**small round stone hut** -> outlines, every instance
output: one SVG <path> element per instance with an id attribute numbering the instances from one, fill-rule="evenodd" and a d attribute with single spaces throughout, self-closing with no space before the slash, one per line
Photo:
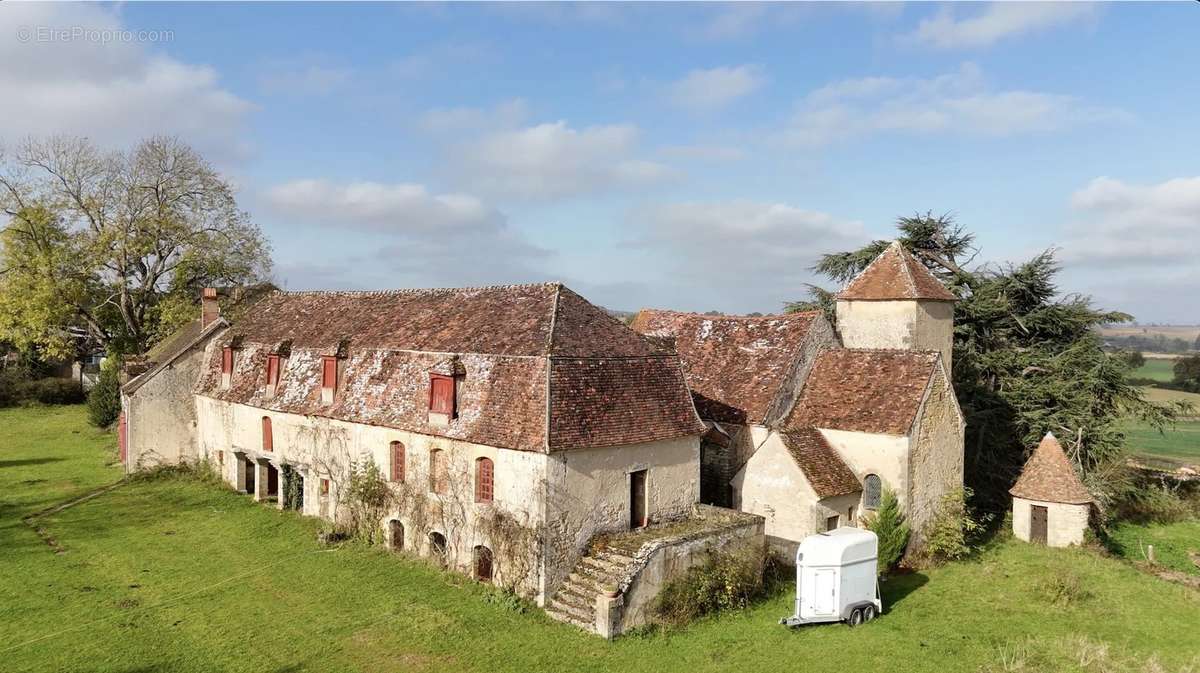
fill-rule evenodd
<path id="1" fill-rule="evenodd" d="M 1022 540 L 1057 547 L 1082 544 L 1093 500 L 1054 435 L 1047 433 L 1026 464 L 1017 482 L 1010 490 L 1013 500 L 1012 522 L 1014 534 Z"/>

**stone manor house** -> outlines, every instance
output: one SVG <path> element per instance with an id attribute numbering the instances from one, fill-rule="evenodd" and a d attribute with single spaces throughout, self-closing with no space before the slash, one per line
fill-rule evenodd
<path id="1" fill-rule="evenodd" d="M 838 295 L 836 332 L 819 312 L 761 317 L 710 316 L 643 310 L 630 328 L 560 284 L 372 292 L 273 292 L 250 304 L 234 322 L 220 316 L 215 290 L 205 290 L 200 317 L 148 353 L 122 388 L 121 456 L 129 472 L 162 463 L 205 461 L 233 487 L 261 501 L 335 521 L 350 516 L 343 496 L 354 471 L 373 462 L 396 496 L 394 509 L 378 522 L 392 548 L 432 557 L 484 580 L 511 585 L 542 603 L 559 605 L 598 536 L 694 517 L 704 503 L 753 513 L 772 544 L 786 551 L 806 534 L 856 522 L 878 504 L 883 487 L 895 489 L 919 532 L 944 493 L 962 484 L 963 421 L 948 380 L 953 298 L 922 265 L 896 244 Z M 578 602 L 587 622 L 590 595 Z"/>

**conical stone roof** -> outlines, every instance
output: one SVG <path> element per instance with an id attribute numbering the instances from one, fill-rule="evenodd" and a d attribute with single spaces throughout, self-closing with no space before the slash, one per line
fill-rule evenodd
<path id="1" fill-rule="evenodd" d="M 1010 494 L 1024 499 L 1069 504 L 1085 504 L 1093 502 L 1093 498 L 1080 480 L 1073 466 L 1057 440 L 1052 433 L 1047 433 L 1026 464 L 1016 483 L 1010 490 Z"/>

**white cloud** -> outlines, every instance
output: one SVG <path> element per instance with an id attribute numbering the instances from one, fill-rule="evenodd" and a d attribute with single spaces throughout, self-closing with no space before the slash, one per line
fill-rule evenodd
<path id="1" fill-rule="evenodd" d="M 1003 39 L 1046 30 L 1062 25 L 1095 17 L 1097 5 L 1084 2 L 994 2 L 988 4 L 983 10 L 968 17 L 957 17 L 958 5 L 943 6 L 934 16 L 923 19 L 913 32 L 903 37 L 902 41 L 945 49 L 987 47 Z"/>
<path id="2" fill-rule="evenodd" d="M 449 43 L 429 45 L 389 64 L 387 69 L 393 76 L 408 80 L 436 77 L 456 68 L 489 60 L 494 60 L 496 56 L 489 47 L 480 43 L 456 42 Z"/>
<path id="3" fill-rule="evenodd" d="M 835 141 L 885 133 L 908 133 L 912 134 L 957 133 L 1000 137 L 1025 133 L 1044 132 L 1087 124 L 1124 122 L 1131 116 L 1122 110 L 1088 105 L 1073 96 L 1021 90 L 996 90 L 988 87 L 978 66 L 966 62 L 956 71 L 927 79 L 913 78 L 871 77 L 839 81 L 813 91 L 801 100 L 784 134 L 784 140 L 803 146 L 821 146 Z"/>
<path id="4" fill-rule="evenodd" d="M 20 39 L 19 29 L 79 27 L 95 31 L 123 29 L 118 14 L 95 4 L 5 3 L 0 14 L 0 84 L 0 132 L 10 141 L 25 135 L 44 135 L 60 133 L 86 135 L 104 145 L 126 145 L 154 133 L 177 134 L 215 160 L 236 158 L 248 151 L 242 135 L 245 119 L 255 106 L 221 87 L 217 72 L 210 67 L 185 63 L 149 49 L 163 45 L 115 41 L 105 43 L 84 39 L 44 41 Z"/>
<path id="5" fill-rule="evenodd" d="M 1068 228 L 1063 253 L 1064 262 L 1072 265 L 1102 269 L 1116 267 L 1141 267 L 1159 274 L 1167 272 L 1170 267 L 1193 268 L 1196 262 L 1196 251 L 1200 249 L 1200 176 L 1177 178 L 1150 185 L 1132 184 L 1108 177 L 1098 177 L 1072 195 L 1070 202 L 1076 218 Z"/>
<path id="6" fill-rule="evenodd" d="M 659 148 L 658 154 L 666 158 L 679 160 L 694 161 L 723 162 L 743 160 L 749 156 L 744 148 L 731 145 L 707 144 L 695 144 L 693 145 L 672 145 Z"/>
<path id="7" fill-rule="evenodd" d="M 723 107 L 736 100 L 757 91 L 767 81 L 761 67 L 754 65 L 742 65 L 734 67 L 722 67 L 692 70 L 686 76 L 670 85 L 667 91 L 668 98 L 677 105 L 694 110 L 709 110 Z"/>
<path id="8" fill-rule="evenodd" d="M 821 281 L 809 270 L 821 254 L 854 248 L 869 240 L 862 223 L 784 203 L 743 200 L 728 201 L 671 203 L 645 207 L 630 214 L 630 224 L 637 233 L 628 245 L 648 252 L 657 260 L 667 260 L 672 264 L 668 276 L 687 283 L 692 302 L 702 297 L 714 308 L 725 310 L 756 306 L 765 311 L 779 311 L 784 302 L 804 298 L 807 294 L 804 283 Z"/>
<path id="9" fill-rule="evenodd" d="M 667 166 L 637 157 L 638 128 L 631 125 L 609 125 L 572 129 L 564 120 L 511 130 L 486 134 L 476 141 L 459 146 L 451 155 L 451 171 L 457 178 L 465 180 L 476 191 L 510 198 L 539 199 L 565 198 L 614 189 L 641 187 L 669 179 L 675 174 Z"/>
<path id="10" fill-rule="evenodd" d="M 365 269 L 363 275 L 370 276 L 370 269 L 385 269 L 384 286 L 415 285 L 509 283 L 545 278 L 538 268 L 550 252 L 528 241 L 521 233 L 510 227 L 505 215 L 476 197 L 461 193 L 434 194 L 421 184 L 361 182 L 340 183 L 322 179 L 304 179 L 277 185 L 267 190 L 266 201 L 277 214 L 313 225 L 335 228 L 352 227 L 373 233 L 371 252 L 346 261 L 350 268 Z M 314 279 L 295 279 L 302 287 L 310 284 L 329 275 L 309 268 Z"/>

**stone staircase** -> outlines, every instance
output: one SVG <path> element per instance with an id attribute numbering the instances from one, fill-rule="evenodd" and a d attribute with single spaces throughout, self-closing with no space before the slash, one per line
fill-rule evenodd
<path id="1" fill-rule="evenodd" d="M 595 632 L 596 598 L 610 587 L 618 587 L 628 579 L 635 561 L 632 550 L 613 546 L 604 546 L 592 550 L 580 558 L 572 571 L 545 608 L 546 613 L 554 619 L 572 624 L 590 632 Z"/>

